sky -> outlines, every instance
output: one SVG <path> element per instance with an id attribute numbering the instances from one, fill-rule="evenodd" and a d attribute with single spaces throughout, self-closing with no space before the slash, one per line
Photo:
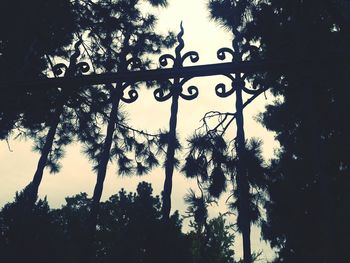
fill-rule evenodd
<path id="1" fill-rule="evenodd" d="M 185 44 L 184 52 L 193 50 L 198 52 L 200 58 L 196 65 L 221 62 L 216 58 L 217 49 L 224 47 L 231 47 L 232 38 L 229 32 L 225 30 L 209 19 L 209 14 L 206 6 L 207 0 L 170 0 L 167 9 L 152 9 L 153 13 L 157 14 L 159 21 L 156 29 L 157 33 L 165 33 L 169 30 L 178 32 L 182 20 L 185 30 L 184 38 Z M 60 207 L 64 202 L 64 198 L 82 192 L 87 192 L 91 197 L 96 178 L 91 169 L 92 165 L 82 153 L 82 147 L 76 142 L 67 147 L 65 156 L 61 162 L 62 168 L 58 174 L 50 175 L 46 169 L 39 191 L 39 197 L 46 197 L 51 207 Z M 34 174 L 39 157 L 37 153 L 32 152 L 33 141 L 16 140 L 10 139 L 9 143 L 10 149 L 5 141 L 0 141 L 0 173 L 2 180 L 0 187 L 0 207 L 13 199 L 15 192 L 24 188 L 31 180 Z M 234 95 L 224 99 L 215 96 L 215 85 L 223 81 L 223 76 L 192 79 L 188 84 L 197 86 L 199 90 L 199 97 L 192 101 L 179 100 L 178 133 L 182 142 L 185 143 L 187 138 L 200 126 L 200 120 L 206 112 L 213 110 L 228 112 L 234 112 Z M 123 109 L 127 112 L 130 125 L 136 128 L 155 133 L 160 129 L 167 130 L 170 114 L 170 102 L 157 102 L 153 97 L 153 93 L 144 89 L 140 91 L 138 101 L 129 105 L 124 105 Z M 278 147 L 278 143 L 274 140 L 274 134 L 266 130 L 255 120 L 258 113 L 264 110 L 265 105 L 274 101 L 273 95 L 267 93 L 266 98 L 262 95 L 244 110 L 246 138 L 257 137 L 263 140 L 263 154 L 267 162 L 272 156 Z M 116 163 L 110 163 L 107 173 L 102 200 L 104 200 L 122 188 L 128 191 L 135 191 L 137 184 L 141 181 L 151 182 L 155 194 L 159 195 L 163 187 L 164 171 L 160 168 L 155 169 L 148 175 L 141 177 L 124 177 L 116 175 Z M 177 209 L 184 215 L 186 209 L 183 199 L 190 187 L 196 189 L 196 184 L 176 171 L 173 178 L 172 211 Z M 273 257 L 274 253 L 265 242 L 261 241 L 258 228 L 254 227 L 252 233 L 252 251 L 263 251 L 262 262 L 266 262 Z M 215 215 L 226 210 L 225 195 L 218 205 L 210 208 L 210 214 Z M 235 251 L 237 259 L 242 256 L 241 236 L 237 233 L 236 238 Z M 227 133 L 228 138 L 234 138 L 235 130 L 233 126 Z M 164 52 L 174 54 L 174 50 L 168 50 Z M 146 5 L 145 10 L 150 9 Z M 186 146 L 183 151 L 186 152 Z"/>

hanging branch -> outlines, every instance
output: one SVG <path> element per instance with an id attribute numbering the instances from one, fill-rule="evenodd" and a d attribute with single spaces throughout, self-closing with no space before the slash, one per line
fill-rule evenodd
<path id="1" fill-rule="evenodd" d="M 210 111 L 206 113 L 200 121 L 202 124 L 198 129 L 197 127 L 196 131 L 199 131 L 204 128 L 209 137 L 213 134 L 217 134 L 221 136 L 224 136 L 227 130 L 235 119 L 236 117 L 236 113 L 228 112 Z M 244 109 L 250 104 L 259 96 L 264 93 L 269 89 L 267 88 L 263 88 L 257 92 L 244 102 L 242 107 Z M 216 117 L 219 118 L 218 123 L 212 128 L 210 128 L 210 124 L 209 126 L 208 121 L 209 120 Z M 225 123 L 229 118 L 229 120 L 225 125 Z M 222 127 L 222 130 L 219 130 L 220 127 Z"/>

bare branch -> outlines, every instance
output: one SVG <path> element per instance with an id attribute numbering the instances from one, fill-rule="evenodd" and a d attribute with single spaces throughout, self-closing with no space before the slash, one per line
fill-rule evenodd
<path id="1" fill-rule="evenodd" d="M 12 152 L 14 151 L 12 150 L 8 140 L 8 138 L 5 139 L 7 140 L 5 140 L 7 144 L 8 149 L 11 153 Z"/>
<path id="2" fill-rule="evenodd" d="M 146 132 L 145 131 L 136 129 L 121 123 L 117 123 L 116 125 L 132 131 L 137 133 L 140 134 L 151 137 L 159 137 L 159 134 L 153 134 Z"/>
<path id="3" fill-rule="evenodd" d="M 221 136 L 223 136 L 235 118 L 236 117 L 236 113 L 229 112 L 209 111 L 204 116 L 201 120 L 203 124 L 196 130 L 203 128 L 205 128 L 207 133 L 210 135 L 213 133 L 220 133 Z M 243 105 L 243 109 L 253 102 L 257 97 L 263 93 L 265 94 L 265 98 L 266 98 L 266 94 L 265 93 L 267 89 L 268 88 L 264 88 L 249 98 Z M 208 119 L 215 118 L 213 117 L 217 117 L 219 118 L 219 122 L 215 127 L 211 129 L 209 128 Z M 232 117 L 228 122 L 226 125 L 224 125 L 230 115 Z M 222 130 L 219 132 L 218 128 L 222 127 Z"/>

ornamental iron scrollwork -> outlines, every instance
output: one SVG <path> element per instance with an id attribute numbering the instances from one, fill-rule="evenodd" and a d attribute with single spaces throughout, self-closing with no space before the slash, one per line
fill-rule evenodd
<path id="1" fill-rule="evenodd" d="M 154 90 L 154 97 L 157 101 L 162 102 L 167 100 L 174 96 L 178 96 L 186 100 L 192 100 L 198 97 L 199 91 L 196 86 L 190 86 L 185 89 L 188 92 L 184 93 L 183 87 L 185 83 L 189 81 L 193 77 L 181 76 L 182 77 L 174 78 L 172 82 L 171 80 L 166 80 L 160 83 L 159 82 L 160 87 Z M 159 62 L 161 67 L 167 67 L 172 62 L 172 68 L 181 70 L 185 61 L 189 59 L 193 63 L 199 62 L 199 57 L 198 53 L 194 51 L 190 51 L 186 53 L 182 56 L 181 53 L 185 45 L 183 40 L 184 30 L 182 22 L 181 21 L 180 28 L 180 32 L 177 37 L 179 43 L 175 50 L 175 56 L 168 54 L 163 55 L 159 58 Z"/>
<path id="2" fill-rule="evenodd" d="M 135 87 L 131 86 L 135 84 L 136 83 L 123 82 L 120 88 L 121 88 L 121 95 L 120 99 L 125 103 L 129 103 L 128 104 L 135 102 L 138 98 L 139 97 L 138 92 Z M 129 70 L 141 70 L 142 68 L 142 63 L 141 59 L 133 57 L 126 61 L 126 69 Z M 126 90 L 127 88 L 131 88 L 127 91 Z M 127 93 L 127 96 L 125 96 L 125 93 Z"/>
<path id="3" fill-rule="evenodd" d="M 248 78 L 247 74 L 237 73 L 230 74 L 221 74 L 228 78 L 231 82 L 231 88 L 226 87 L 226 84 L 222 83 L 217 84 L 215 88 L 215 92 L 218 97 L 225 98 L 231 95 L 238 89 L 240 89 L 246 93 L 252 95 L 257 95 L 261 93 L 265 89 L 261 83 L 256 81 L 250 82 Z M 217 53 L 217 58 L 222 61 L 226 60 L 228 57 L 232 57 L 232 62 L 237 62 L 239 63 L 247 59 L 248 56 L 253 54 L 257 52 L 259 48 L 255 46 L 250 44 L 247 40 L 243 38 L 243 40 L 239 33 L 232 41 L 232 48 L 225 47 L 218 50 Z M 245 85 L 247 81 L 250 85 Z"/>
<path id="4" fill-rule="evenodd" d="M 69 67 L 65 64 L 63 63 L 59 63 L 54 66 L 53 65 L 52 72 L 53 72 L 55 76 L 59 77 L 60 76 L 65 76 L 69 69 Z M 82 75 L 88 73 L 90 70 L 90 65 L 86 62 L 79 62 L 74 66 L 75 70 L 74 75 Z"/>
<path id="5" fill-rule="evenodd" d="M 161 80 L 157 81 L 158 86 L 153 93 L 155 99 L 160 102 L 166 101 L 175 96 L 180 97 L 186 100 L 192 100 L 198 97 L 199 91 L 197 87 L 192 85 L 184 88 L 185 84 L 196 76 L 191 73 L 183 74 L 184 63 L 188 61 L 195 63 L 199 61 L 199 54 L 195 51 L 186 52 L 183 56 L 181 53 L 185 46 L 183 38 L 184 34 L 184 28 L 181 21 L 180 27 L 180 31 L 177 36 L 178 44 L 175 50 L 175 55 L 169 54 L 165 54 L 159 57 L 160 68 L 172 67 L 172 69 L 176 70 L 174 75 L 171 79 Z M 218 97 L 225 98 L 231 96 L 238 88 L 247 94 L 254 96 L 259 94 L 265 90 L 264 84 L 257 78 L 252 79 L 247 73 L 241 73 L 233 71 L 230 73 L 219 74 L 230 80 L 231 85 L 227 86 L 223 83 L 216 84 L 215 92 Z M 236 34 L 232 42 L 232 48 L 225 47 L 221 48 L 217 51 L 217 58 L 222 61 L 231 58 L 232 63 L 240 63 L 247 60 L 259 51 L 259 48 L 253 45 L 240 34 Z M 86 62 L 82 62 L 76 63 L 77 59 L 80 55 L 79 45 L 82 43 L 79 41 L 74 45 L 75 51 L 71 57 L 69 66 L 63 63 L 59 63 L 52 67 L 53 74 L 57 77 L 68 77 L 83 75 L 90 71 L 90 65 Z M 120 96 L 120 100 L 126 103 L 133 103 L 138 99 L 139 95 L 135 85 L 137 81 L 127 81 L 117 82 L 116 88 L 110 83 L 112 89 L 118 89 L 117 95 Z M 141 59 L 132 57 L 125 61 L 122 72 L 129 72 L 141 70 L 145 69 L 142 65 Z"/>
<path id="6" fill-rule="evenodd" d="M 79 47 L 82 41 L 78 41 L 74 46 L 76 50 L 70 58 L 70 63 L 68 67 L 65 63 L 59 63 L 53 66 L 52 70 L 53 74 L 57 77 L 73 76 L 80 75 L 84 75 L 90 71 L 90 65 L 86 62 L 82 62 L 76 63 L 76 61 L 81 54 Z M 138 98 L 138 91 L 134 88 L 130 86 L 136 83 L 122 82 L 119 87 L 113 87 L 113 83 L 109 83 L 111 89 L 121 89 L 116 93 L 124 103 L 131 103 L 135 102 Z M 130 70 L 142 70 L 142 64 L 141 59 L 132 57 L 126 61 L 125 65 L 125 69 Z M 130 90 L 126 91 L 129 86 Z M 127 96 L 124 96 L 126 92 Z"/>
<path id="7" fill-rule="evenodd" d="M 123 83 L 122 87 L 121 88 L 121 100 L 124 102 L 129 104 L 135 102 L 138 98 L 139 95 L 138 94 L 137 90 L 134 88 L 132 88 L 130 83 Z M 129 86 L 130 88 L 127 92 L 128 97 L 125 96 L 125 94 L 126 90 Z"/>
<path id="8" fill-rule="evenodd" d="M 61 76 L 61 77 L 65 76 L 66 77 L 70 77 L 78 75 L 82 75 L 88 73 L 90 70 L 90 65 L 86 62 L 77 62 L 78 57 L 81 55 L 80 49 L 79 48 L 82 42 L 82 41 L 78 40 L 74 45 L 74 53 L 71 55 L 69 64 L 68 66 L 64 63 L 59 63 L 55 65 L 52 67 L 52 71 L 56 78 Z"/>

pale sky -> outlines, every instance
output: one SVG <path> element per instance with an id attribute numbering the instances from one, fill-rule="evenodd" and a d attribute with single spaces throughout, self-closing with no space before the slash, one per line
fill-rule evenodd
<path id="1" fill-rule="evenodd" d="M 222 47 L 231 47 L 231 34 L 209 20 L 209 14 L 206 8 L 206 0 L 171 0 L 167 9 L 159 9 L 154 11 L 159 17 L 157 32 L 166 33 L 169 29 L 178 32 L 180 23 L 182 20 L 185 30 L 184 40 L 185 44 L 184 52 L 194 50 L 199 53 L 200 59 L 196 64 L 218 63 L 220 62 L 216 57 L 217 50 Z M 51 207 L 60 207 L 64 202 L 64 197 L 74 195 L 80 192 L 87 192 L 91 197 L 95 182 L 95 175 L 91 170 L 91 164 L 81 153 L 81 145 L 74 143 L 66 148 L 66 153 L 60 173 L 51 176 L 46 169 L 39 191 L 40 197 L 46 197 Z M 0 159 L 2 163 L 0 167 L 0 173 L 2 180 L 0 187 L 0 207 L 12 200 L 16 191 L 23 189 L 31 180 L 35 171 L 39 155 L 30 151 L 33 143 L 29 141 L 9 140 L 12 152 L 8 150 L 6 142 L 0 140 Z M 179 105 L 178 126 L 178 133 L 183 143 L 200 124 L 200 120 L 207 111 L 214 110 L 234 112 L 234 95 L 224 99 L 217 97 L 214 89 L 216 84 L 222 82 L 222 77 L 209 77 L 194 79 L 188 84 L 195 85 L 199 88 L 199 97 L 192 101 L 180 101 Z M 154 133 L 160 129 L 168 129 L 170 109 L 170 102 L 155 102 L 152 91 L 141 91 L 138 100 L 134 103 L 123 107 L 128 113 L 131 126 Z M 160 168 L 155 169 L 148 175 L 141 177 L 121 177 L 116 174 L 116 164 L 111 163 L 108 168 L 102 199 L 103 201 L 123 188 L 129 191 L 135 191 L 137 184 L 141 181 L 151 182 L 155 194 L 159 195 L 163 187 L 164 171 Z M 258 123 L 254 121 L 254 117 L 264 109 L 264 105 L 273 101 L 273 96 L 267 93 L 267 100 L 262 96 L 257 99 L 244 111 L 245 117 L 245 129 L 247 138 L 256 137 L 263 139 L 263 150 L 266 160 L 272 157 L 274 150 L 278 147 L 278 143 L 274 141 L 274 135 L 266 130 Z M 190 187 L 196 187 L 194 183 L 179 173 L 175 171 L 173 183 L 172 204 L 173 210 L 178 209 L 183 215 L 186 209 L 182 199 Z M 264 251 L 261 262 L 265 262 L 273 257 L 273 253 L 266 243 L 260 240 L 259 231 L 255 226 L 252 235 L 252 251 Z M 241 237 L 237 232 L 235 248 L 236 258 L 242 256 Z M 212 207 L 210 211 L 214 215 L 226 209 L 223 199 L 218 207 Z M 228 131 L 228 136 L 234 139 L 235 131 L 234 127 Z M 174 50 L 164 52 L 174 54 Z"/>

